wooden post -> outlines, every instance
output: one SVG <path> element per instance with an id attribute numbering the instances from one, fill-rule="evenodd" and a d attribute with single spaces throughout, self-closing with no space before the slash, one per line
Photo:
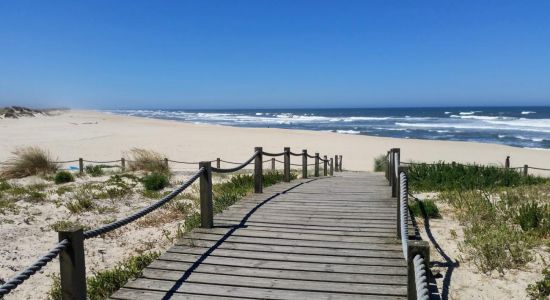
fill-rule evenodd
<path id="1" fill-rule="evenodd" d="M 201 224 L 201 228 L 213 228 L 213 212 L 212 189 L 212 173 L 211 162 L 207 161 L 199 162 L 199 168 L 205 168 L 205 171 L 201 174 L 200 179 L 200 204 Z"/>
<path id="2" fill-rule="evenodd" d="M 389 181 L 389 165 L 390 165 L 389 163 L 390 151 L 387 151 L 386 157 L 386 161 L 385 176 L 388 181 Z"/>
<path id="3" fill-rule="evenodd" d="M 525 164 L 523 168 L 523 174 L 524 176 L 528 176 L 528 168 L 529 168 L 527 164 Z"/>
<path id="4" fill-rule="evenodd" d="M 84 172 L 84 165 L 83 158 L 79 158 L 79 173 L 82 175 Z"/>
<path id="5" fill-rule="evenodd" d="M 392 186 L 392 197 L 397 197 L 398 191 L 398 168 L 400 164 L 400 149 L 398 148 L 394 148 L 394 156 L 393 171 L 392 169 L 394 183 Z"/>
<path id="6" fill-rule="evenodd" d="M 275 158 L 272 158 L 271 161 L 271 170 L 274 171 L 276 170 L 275 163 Z"/>
<path id="7" fill-rule="evenodd" d="M 509 169 L 510 167 L 510 156 L 507 156 L 505 162 L 505 169 Z"/>
<path id="8" fill-rule="evenodd" d="M 416 285 L 414 273 L 414 264 L 413 260 L 416 255 L 420 254 L 424 259 L 424 265 L 428 268 L 430 262 L 429 249 L 429 244 L 427 241 L 419 240 L 408 240 L 408 252 L 407 263 L 408 277 L 407 299 L 417 299 L 416 294 Z M 427 280 L 429 283 L 429 273 L 430 272 L 426 273 Z"/>
<path id="9" fill-rule="evenodd" d="M 398 187 L 397 205 L 397 227 L 396 225 L 397 231 L 397 238 L 400 239 L 401 237 L 401 231 L 400 227 L 401 223 L 401 198 L 402 194 L 401 192 L 402 188 L 404 188 L 401 184 L 400 175 L 403 171 L 407 175 L 408 167 L 403 166 L 399 166 L 398 169 L 397 183 Z M 406 186 L 407 190 L 408 192 L 408 186 Z M 404 208 L 408 210 L 408 207 Z M 408 226 L 408 224 L 405 225 Z"/>
<path id="10" fill-rule="evenodd" d="M 216 168 L 220 169 L 221 167 L 221 160 L 222 159 L 218 158 L 216 160 Z"/>
<path id="11" fill-rule="evenodd" d="M 125 162 L 125 158 L 121 158 L 121 171 L 124 172 L 125 172 L 125 164 L 126 166 Z"/>
<path id="12" fill-rule="evenodd" d="M 327 176 L 328 174 L 328 160 L 326 155 L 324 155 L 323 160 L 324 158 L 323 164 L 324 162 L 324 176 Z"/>
<path id="13" fill-rule="evenodd" d="M 315 177 L 319 177 L 319 153 L 315 153 L 315 170 L 314 175 Z"/>
<path id="14" fill-rule="evenodd" d="M 168 158 L 164 158 L 164 162 L 167 169 L 169 168 L 169 165 Z"/>
<path id="15" fill-rule="evenodd" d="M 255 193 L 263 193 L 263 156 L 262 151 L 263 153 L 263 148 L 261 147 L 255 147 L 253 152 L 259 152 L 255 159 L 254 166 L 254 189 Z"/>
<path id="16" fill-rule="evenodd" d="M 307 149 L 303 149 L 302 152 L 302 178 L 304 178 L 304 179 L 308 177 L 307 171 L 308 166 L 307 165 Z"/>
<path id="17" fill-rule="evenodd" d="M 342 155 L 339 155 L 339 171 L 341 172 L 343 171 L 342 160 Z"/>
<path id="18" fill-rule="evenodd" d="M 394 179 L 394 161 L 395 157 L 394 152 L 395 148 L 391 148 L 390 150 L 389 163 L 389 184 L 392 188 L 393 191 Z"/>
<path id="19" fill-rule="evenodd" d="M 284 182 L 290 182 L 290 147 L 284 147 Z"/>
<path id="20" fill-rule="evenodd" d="M 330 159 L 330 176 L 333 176 L 334 174 L 334 161 L 332 157 Z"/>
<path id="21" fill-rule="evenodd" d="M 69 245 L 59 254 L 61 287 L 61 298 L 64 300 L 75 299 L 80 300 L 86 300 L 86 277 L 83 228 L 76 228 L 58 232 L 59 241 L 66 239 L 69 241 Z"/>
<path id="22" fill-rule="evenodd" d="M 338 155 L 335 155 L 334 157 L 335 167 L 335 171 L 338 172 Z"/>
<path id="23" fill-rule="evenodd" d="M 454 161 L 452 161 L 452 167 L 456 167 L 456 162 Z"/>

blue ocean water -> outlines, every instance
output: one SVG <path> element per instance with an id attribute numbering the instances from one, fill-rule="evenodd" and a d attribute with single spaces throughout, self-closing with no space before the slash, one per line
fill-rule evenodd
<path id="1" fill-rule="evenodd" d="M 370 108 L 348 109 L 263 109 L 229 110 L 111 110 L 107 111 L 116 114 L 175 120 L 187 122 L 247 127 L 269 127 L 329 131 L 345 134 L 436 140 L 471 141 L 478 142 L 502 144 L 519 147 L 550 149 L 550 107 L 448 107 L 444 108 Z"/>

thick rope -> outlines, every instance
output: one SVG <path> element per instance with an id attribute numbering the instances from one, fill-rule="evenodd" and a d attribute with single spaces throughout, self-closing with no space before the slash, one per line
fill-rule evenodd
<path id="1" fill-rule="evenodd" d="M 550 171 L 550 169 L 535 167 L 528 166 L 529 169 L 541 170 L 546 171 Z"/>
<path id="2" fill-rule="evenodd" d="M 427 274 L 426 267 L 424 261 L 424 257 L 423 259 L 418 253 L 413 259 L 414 271 L 417 299 L 420 300 L 429 300 L 429 293 L 427 279 Z"/>
<path id="3" fill-rule="evenodd" d="M 302 156 L 302 153 L 299 153 L 289 152 L 290 155 L 297 156 Z"/>
<path id="4" fill-rule="evenodd" d="M 254 153 L 254 155 L 246 161 L 237 166 L 233 168 L 224 169 L 222 168 L 212 168 L 212 172 L 219 173 L 229 173 L 237 171 L 242 169 L 252 162 L 260 153 L 260 151 L 258 151 Z"/>
<path id="5" fill-rule="evenodd" d="M 168 162 L 183 164 L 193 164 L 191 165 L 199 164 L 199 162 L 194 162 L 178 161 L 168 159 Z M 212 160 L 214 161 L 208 161 L 210 162 L 214 162 L 217 160 Z"/>
<path id="6" fill-rule="evenodd" d="M 79 162 L 78 158 L 77 160 L 61 161 L 49 161 L 52 163 L 62 164 L 65 163 L 72 163 Z"/>
<path id="7" fill-rule="evenodd" d="M 87 160 L 83 160 L 83 162 L 92 163 L 100 164 L 107 163 L 112 163 L 119 162 L 122 160 L 118 159 L 120 160 L 104 161 L 99 161 Z"/>
<path id="8" fill-rule="evenodd" d="M 159 208 L 182 192 L 188 187 L 205 172 L 205 168 L 201 168 L 198 172 L 181 185 L 175 190 L 157 202 L 145 208 L 144 208 L 132 215 L 95 229 L 84 232 L 84 238 L 87 239 L 99 236 L 100 235 L 114 230 L 132 222 L 142 217 Z"/>
<path id="9" fill-rule="evenodd" d="M 4 295 L 9 293 L 25 281 L 31 276 L 42 269 L 46 265 L 59 255 L 59 253 L 65 249 L 69 244 L 69 240 L 65 239 L 60 242 L 53 248 L 30 266 L 16 275 L 0 286 L 0 299 Z"/>
<path id="10" fill-rule="evenodd" d="M 268 156 L 272 157 L 281 156 L 285 154 L 285 152 L 278 153 L 274 153 L 264 152 L 263 150 L 262 154 Z"/>
<path id="11" fill-rule="evenodd" d="M 402 172 L 399 174 L 400 180 L 400 229 L 402 246 L 404 258 L 407 260 L 408 258 L 408 203 L 407 178 L 406 173 Z"/>

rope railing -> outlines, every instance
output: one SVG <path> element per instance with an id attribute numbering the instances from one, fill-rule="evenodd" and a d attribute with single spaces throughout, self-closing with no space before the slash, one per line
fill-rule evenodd
<path id="1" fill-rule="evenodd" d="M 285 161 L 281 161 L 274 158 L 267 160 L 262 160 L 262 154 L 266 154 L 257 146 L 253 155 L 246 162 L 238 163 L 219 159 L 208 161 L 194 162 L 174 161 L 166 158 L 162 161 L 167 162 L 191 164 L 199 164 L 199 170 L 174 190 L 156 202 L 140 210 L 129 216 L 102 226 L 84 232 L 80 229 L 71 229 L 59 232 L 61 241 L 34 263 L 10 279 L 0 286 L 0 299 L 16 288 L 54 259 L 60 255 L 61 272 L 60 277 L 62 282 L 70 278 L 72 284 L 61 284 L 63 294 L 71 295 L 78 299 L 86 299 L 86 285 L 84 257 L 84 241 L 108 233 L 131 223 L 158 209 L 173 199 L 193 184 L 196 180 L 200 178 L 200 204 L 201 228 L 213 228 L 213 209 L 212 172 L 221 173 L 231 173 L 242 169 L 254 161 L 254 193 L 262 193 L 262 183 L 263 163 L 270 161 L 284 163 L 284 181 L 290 181 L 290 166 L 301 166 L 307 178 L 307 166 L 316 165 L 315 176 L 319 176 L 319 161 L 325 162 L 330 160 L 319 159 L 318 155 L 314 156 L 316 163 L 307 165 L 305 156 L 309 156 L 305 150 L 300 156 L 304 157 L 301 164 L 291 164 L 288 154 L 292 153 L 287 146 L 282 154 L 285 155 Z M 84 160 L 80 158 L 79 160 L 59 162 L 56 163 L 66 163 L 79 162 L 82 170 L 83 162 L 94 163 L 107 163 L 120 162 L 123 169 L 126 162 L 133 162 L 124 158 L 114 161 L 100 161 Z M 232 168 L 219 168 L 210 166 L 212 162 L 221 162 L 238 165 Z M 327 174 L 327 164 L 325 163 L 325 177 Z M 331 164 L 331 176 L 333 171 L 332 159 Z"/>
<path id="2" fill-rule="evenodd" d="M 66 239 L 64 239 L 55 246 L 44 255 L 27 268 L 8 280 L 0 286 L 0 298 L 9 293 L 14 289 L 20 285 L 37 272 L 41 270 L 45 266 L 54 259 L 69 245 L 69 241 Z"/>
<path id="3" fill-rule="evenodd" d="M 188 187 L 195 181 L 196 181 L 205 170 L 206 169 L 202 168 L 201 169 L 176 189 L 169 194 L 164 197 L 160 200 L 149 206 L 144 208 L 137 212 L 129 216 L 100 227 L 95 229 L 89 230 L 83 233 L 85 239 L 96 237 L 114 230 L 130 223 L 150 213 L 159 208 L 171 200 L 182 192 Z"/>
<path id="4" fill-rule="evenodd" d="M 275 153 L 271 153 L 263 151 L 262 154 L 267 156 L 274 157 L 281 156 L 285 154 L 285 152 Z"/>
<path id="5" fill-rule="evenodd" d="M 391 185 L 392 191 L 392 197 L 397 197 L 397 221 L 396 225 L 397 237 L 401 240 L 403 255 L 407 263 L 408 273 L 408 299 L 428 300 L 430 296 L 428 288 L 429 243 L 421 240 L 409 239 L 409 230 L 408 221 L 409 217 L 408 194 L 409 196 L 408 185 L 407 166 L 401 166 L 400 157 L 400 149 L 396 148 L 392 148 L 387 155 L 386 177 Z"/>
<path id="6" fill-rule="evenodd" d="M 424 259 L 420 254 L 414 255 L 413 261 L 415 281 L 416 291 L 416 300 L 429 300 L 429 294 L 428 285 L 427 272 L 426 270 L 427 268 L 425 264 Z"/>
<path id="7" fill-rule="evenodd" d="M 425 165 L 429 166 L 442 165 L 447 165 L 460 166 L 471 167 L 478 166 L 480 165 L 471 164 L 467 164 L 451 162 L 452 163 L 445 162 L 437 163 L 415 162 L 400 162 L 400 164 L 407 165 Z M 535 167 L 527 165 L 523 165 L 525 166 L 512 167 L 500 166 L 493 166 L 500 169 L 519 170 L 531 169 L 545 171 L 550 171 L 550 169 L 548 168 Z"/>
<path id="8" fill-rule="evenodd" d="M 212 167 L 212 171 L 218 173 L 229 173 L 237 171 L 242 169 L 252 162 L 261 152 L 255 152 L 248 160 L 235 167 L 231 168 L 216 168 Z"/>

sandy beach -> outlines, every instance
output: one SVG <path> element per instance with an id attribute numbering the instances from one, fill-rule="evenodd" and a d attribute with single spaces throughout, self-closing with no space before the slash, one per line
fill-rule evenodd
<path id="1" fill-rule="evenodd" d="M 288 145 L 295 153 L 307 148 L 310 153 L 318 152 L 322 155 L 342 154 L 344 168 L 350 170 L 373 171 L 373 158 L 393 147 L 401 148 L 402 161 L 419 161 L 430 162 L 442 160 L 466 163 L 503 164 L 506 156 L 510 156 L 512 167 L 519 167 L 525 164 L 546 168 L 550 167 L 550 151 L 481 143 L 403 139 L 333 133 L 329 132 L 264 128 L 247 128 L 184 123 L 177 121 L 153 119 L 114 115 L 101 112 L 70 110 L 54 116 L 39 116 L 34 118 L 4 119 L 0 120 L 0 161 L 6 160 L 17 147 L 37 145 L 50 151 L 52 155 L 60 160 L 74 160 L 80 157 L 91 160 L 116 160 L 123 156 L 125 152 L 134 147 L 146 148 L 157 151 L 174 160 L 189 161 L 210 160 L 220 157 L 225 160 L 234 161 L 242 161 L 251 156 L 254 146 L 263 146 L 265 151 L 279 152 Z M 530 172 L 542 175 L 550 175 L 549 172 L 530 170 Z M 300 158 L 293 158 L 297 164 Z"/>

